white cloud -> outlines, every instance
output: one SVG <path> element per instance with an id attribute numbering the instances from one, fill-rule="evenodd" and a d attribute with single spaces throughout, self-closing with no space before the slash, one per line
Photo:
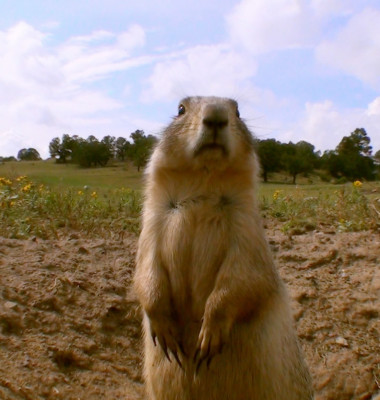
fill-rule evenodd
<path id="1" fill-rule="evenodd" d="M 75 37 L 58 46 L 49 46 L 49 36 L 24 22 L 20 22 L 6 31 L 0 31 L 0 154 L 16 154 L 20 145 L 35 147 L 46 157 L 48 144 L 52 137 L 75 131 L 82 135 L 104 131 L 113 127 L 115 132 L 120 130 L 113 121 L 113 114 L 123 107 L 122 103 L 87 84 L 109 76 L 114 72 L 126 70 L 135 66 L 150 63 L 152 58 L 148 56 L 133 57 L 133 52 L 145 44 L 145 32 L 139 25 L 133 25 L 125 32 L 115 34 L 105 31 L 96 31 L 87 36 Z"/>
<path id="2" fill-rule="evenodd" d="M 132 25 L 129 30 L 116 35 L 107 31 L 96 31 L 89 35 L 85 36 L 73 37 L 59 49 L 59 57 L 62 64 L 62 70 L 67 80 L 74 83 L 78 81 L 83 82 L 87 81 L 89 82 L 104 78 L 107 75 L 113 72 L 120 71 L 136 66 L 147 64 L 153 59 L 149 57 L 132 58 L 131 55 L 136 49 L 145 45 L 145 33 L 141 26 L 137 25 Z"/>
<path id="3" fill-rule="evenodd" d="M 322 0 L 311 0 L 311 6 L 317 16 L 327 17 L 340 15 L 341 16 L 347 16 L 355 12 L 360 6 L 356 0 L 328 0 L 330 1 Z"/>
<path id="4" fill-rule="evenodd" d="M 227 17 L 227 21 L 230 37 L 234 44 L 242 47 L 256 54 L 285 49 L 307 46 L 312 45 L 318 27 L 315 20 L 312 10 L 308 1 L 304 0 L 242 0 L 234 9 L 232 13 Z"/>
<path id="5" fill-rule="evenodd" d="M 255 54 L 268 53 L 268 52 L 298 48 L 312 47 L 318 45 L 322 39 L 335 30 L 342 20 L 361 11 L 366 4 L 370 4 L 372 0 L 364 0 L 360 2 L 352 0 L 241 0 L 226 18 L 228 31 L 231 40 L 234 45 L 245 49 Z"/>
<path id="6" fill-rule="evenodd" d="M 368 105 L 368 108 L 346 109 L 339 109 L 335 104 L 330 101 L 315 103 L 310 102 L 306 103 L 303 115 L 299 120 L 294 123 L 280 139 L 284 141 L 292 140 L 294 142 L 301 140 L 305 140 L 313 144 L 317 150 L 334 150 L 343 137 L 349 135 L 357 128 L 365 128 L 369 137 L 371 138 L 371 144 L 375 150 L 380 148 L 380 137 L 379 133 L 380 119 L 380 106 L 379 97 Z M 376 108 L 377 113 L 370 113 L 369 110 L 373 111 Z"/>
<path id="7" fill-rule="evenodd" d="M 380 10 L 367 8 L 351 17 L 348 22 L 337 34 L 333 39 L 322 42 L 316 49 L 316 56 L 318 61 L 339 71 L 342 71 L 378 88 L 380 87 Z"/>
<path id="8" fill-rule="evenodd" d="M 367 113 L 368 116 L 380 116 L 380 97 L 378 97 L 372 101 L 368 106 Z"/>
<path id="9" fill-rule="evenodd" d="M 241 54 L 224 45 L 215 45 L 213 46 L 198 46 L 190 48 L 180 53 L 168 55 L 165 60 L 156 64 L 152 74 L 147 81 L 147 87 L 142 96 L 142 100 L 148 102 L 153 101 L 178 99 L 184 96 L 195 95 L 214 95 L 235 97 L 249 86 L 249 78 L 255 75 L 257 67 L 256 63 L 252 59 Z"/>

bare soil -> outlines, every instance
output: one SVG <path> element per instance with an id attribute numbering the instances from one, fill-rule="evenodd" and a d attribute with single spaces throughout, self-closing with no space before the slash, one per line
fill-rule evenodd
<path id="1" fill-rule="evenodd" d="M 0 399 L 63 399 L 67 400 L 108 399 L 143 399 L 140 311 L 131 289 L 137 238 L 133 235 L 104 239 L 88 239 L 76 233 L 70 233 L 59 239 L 45 240 L 35 238 L 28 240 L 16 240 L 0 238 Z M 357 400 L 374 399 L 380 392 L 380 343 L 379 339 L 380 285 L 379 257 L 380 253 L 380 235 L 374 232 L 336 233 L 327 229 L 290 237 L 282 233 L 277 225 L 267 220 L 267 234 L 281 274 L 288 287 L 292 301 L 296 326 L 313 377 L 317 400 Z"/>

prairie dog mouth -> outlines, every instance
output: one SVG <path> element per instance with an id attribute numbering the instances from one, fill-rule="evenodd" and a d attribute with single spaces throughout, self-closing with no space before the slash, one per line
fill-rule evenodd
<path id="1" fill-rule="evenodd" d="M 222 152 L 223 156 L 227 156 L 228 154 L 226 147 L 224 145 L 217 143 L 207 143 L 200 146 L 195 150 L 194 155 L 197 156 L 202 154 L 206 152 L 214 152 L 218 151 Z"/>

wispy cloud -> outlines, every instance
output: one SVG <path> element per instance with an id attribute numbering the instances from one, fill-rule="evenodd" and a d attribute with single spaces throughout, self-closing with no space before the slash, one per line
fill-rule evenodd
<path id="1" fill-rule="evenodd" d="M 49 36 L 24 22 L 20 22 L 6 31 L 0 32 L 0 85 L 1 153 L 6 154 L 14 149 L 16 143 L 20 143 L 23 136 L 25 144 L 33 142 L 34 147 L 46 148 L 49 140 L 55 135 L 61 135 L 63 130 L 83 128 L 84 123 L 88 124 L 87 129 L 104 120 L 104 114 L 124 108 L 123 103 L 93 86 L 88 86 L 89 83 L 109 77 L 116 71 L 122 71 L 152 62 L 152 56 L 134 56 L 134 51 L 145 45 L 145 32 L 139 25 L 132 25 L 128 30 L 117 35 L 106 31 L 97 31 L 85 36 L 69 38 L 65 43 L 52 47 L 49 42 Z M 33 140 L 28 139 L 33 135 Z M 109 117 L 106 121 L 111 122 Z"/>
<path id="2" fill-rule="evenodd" d="M 326 40 L 319 44 L 316 50 L 316 56 L 319 62 L 329 66 L 338 71 L 342 71 L 357 78 L 378 89 L 380 88 L 380 10 L 366 8 L 361 12 L 352 16 L 344 27 L 331 40 Z"/>
<path id="3" fill-rule="evenodd" d="M 246 57 L 235 51 L 230 46 L 223 44 L 217 44 L 215 45 L 191 47 L 181 52 L 166 55 L 166 59 L 155 64 L 153 71 L 147 82 L 147 86 L 142 95 L 142 101 L 148 101 L 169 100 L 178 99 L 184 96 L 193 95 L 214 95 L 235 97 L 249 84 L 249 79 L 255 75 L 257 68 L 257 64 L 253 59 Z"/>

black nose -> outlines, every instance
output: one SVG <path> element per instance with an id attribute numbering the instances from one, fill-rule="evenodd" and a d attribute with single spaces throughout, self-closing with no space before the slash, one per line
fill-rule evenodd
<path id="1" fill-rule="evenodd" d="M 203 120 L 202 121 L 205 126 L 209 128 L 222 128 L 228 125 L 228 114 L 227 110 L 224 106 L 218 105 L 214 105 L 210 104 L 205 107 L 204 112 Z"/>

